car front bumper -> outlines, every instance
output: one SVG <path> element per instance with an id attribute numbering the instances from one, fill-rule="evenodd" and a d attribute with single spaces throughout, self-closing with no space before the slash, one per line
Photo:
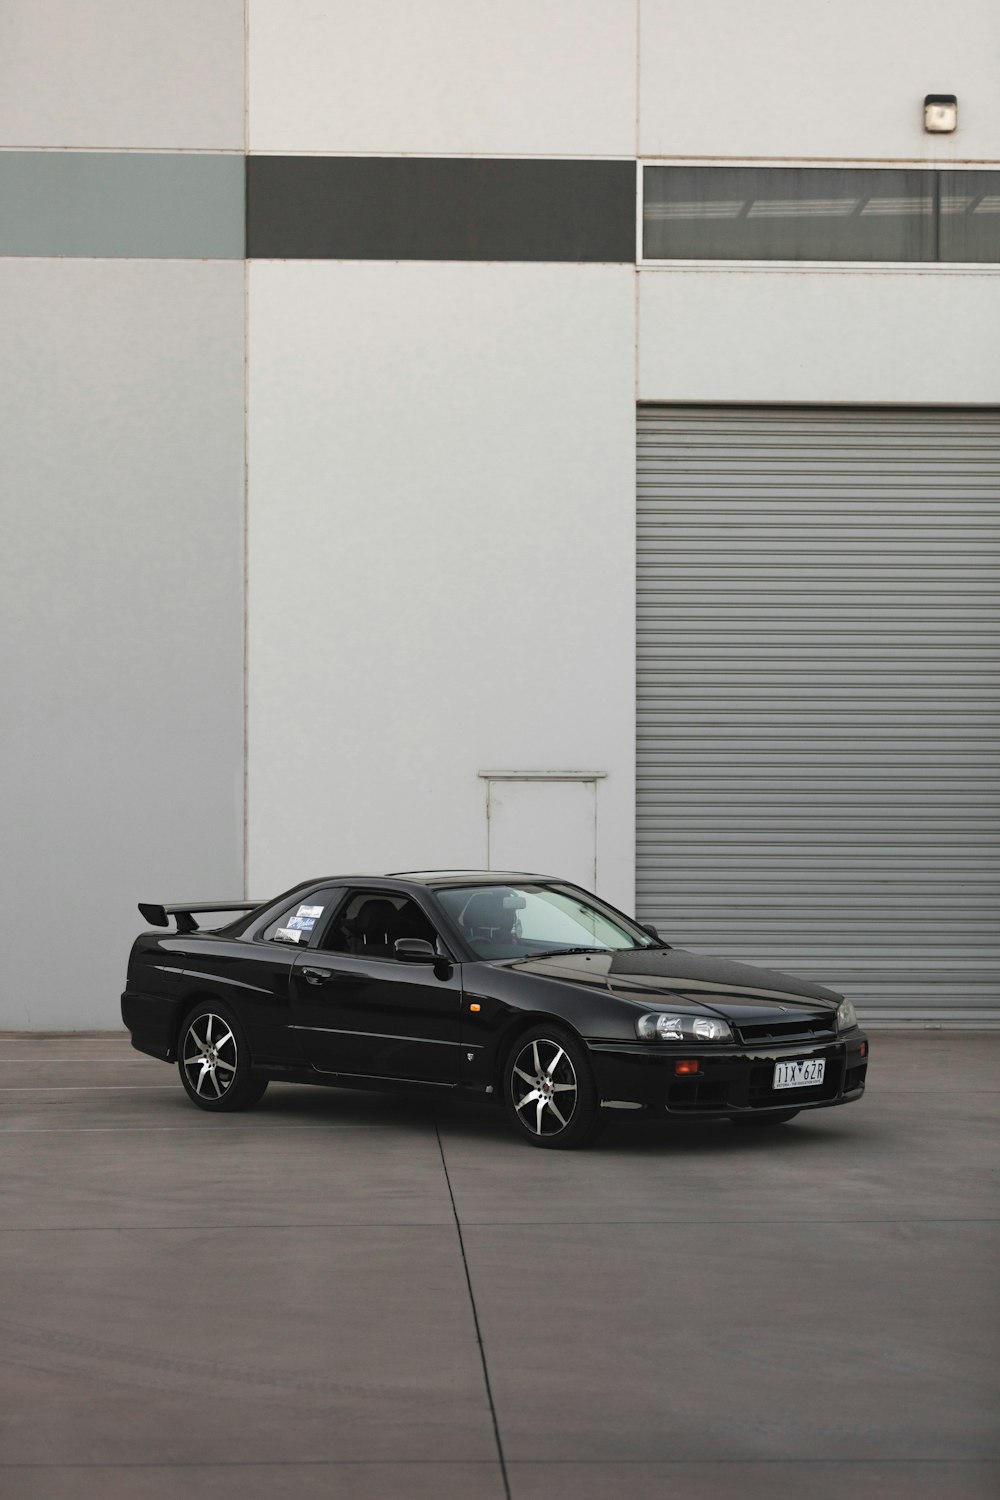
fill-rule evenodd
<path id="1" fill-rule="evenodd" d="M 679 1117 L 718 1118 L 832 1106 L 856 1100 L 863 1094 L 868 1060 L 868 1037 L 857 1029 L 836 1040 L 749 1047 L 737 1045 L 694 1048 L 638 1043 L 590 1042 L 590 1055 L 602 1104 L 631 1103 L 668 1112 Z M 773 1089 L 775 1063 L 785 1060 L 809 1060 L 826 1059 L 823 1082 L 816 1086 Z M 699 1064 L 697 1074 L 678 1075 L 675 1069 L 679 1059 Z"/>

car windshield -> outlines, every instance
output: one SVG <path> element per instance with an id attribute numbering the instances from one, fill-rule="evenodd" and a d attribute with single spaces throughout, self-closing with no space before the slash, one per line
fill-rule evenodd
<path id="1" fill-rule="evenodd" d="M 656 941 L 636 925 L 571 887 L 546 884 L 499 884 L 439 889 L 435 895 L 478 957 L 486 959 L 534 957 L 543 954 L 576 951 L 609 951 L 657 946 Z"/>

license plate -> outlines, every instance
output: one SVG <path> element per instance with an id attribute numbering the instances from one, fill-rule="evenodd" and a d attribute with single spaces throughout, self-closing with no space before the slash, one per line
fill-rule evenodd
<path id="1" fill-rule="evenodd" d="M 775 1065 L 773 1084 L 774 1090 L 803 1087 L 813 1087 L 823 1083 L 825 1068 L 825 1059 L 817 1059 L 782 1061 Z"/>

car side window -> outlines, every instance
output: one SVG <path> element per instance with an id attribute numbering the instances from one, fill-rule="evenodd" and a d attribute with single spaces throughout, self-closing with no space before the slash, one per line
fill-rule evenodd
<path id="1" fill-rule="evenodd" d="M 314 930 L 341 892 L 334 890 L 326 890 L 314 893 L 298 900 L 269 925 L 260 935 L 261 940 L 298 945 L 302 947 L 307 946 Z"/>
<path id="2" fill-rule="evenodd" d="M 436 944 L 437 935 L 430 921 L 415 902 L 408 897 L 384 891 L 352 891 L 322 937 L 319 946 L 326 950 L 361 957 L 395 959 L 395 941 L 400 938 L 417 938 Z"/>

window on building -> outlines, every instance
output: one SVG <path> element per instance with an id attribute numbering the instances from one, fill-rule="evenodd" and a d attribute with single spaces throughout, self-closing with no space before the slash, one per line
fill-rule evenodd
<path id="1" fill-rule="evenodd" d="M 644 169 L 643 259 L 901 262 L 1000 262 L 1000 173 L 894 169 L 649 166 Z"/>
<path id="2" fill-rule="evenodd" d="M 939 183 L 939 261 L 1000 263 L 1000 173 L 944 171 L 935 174 Z"/>

